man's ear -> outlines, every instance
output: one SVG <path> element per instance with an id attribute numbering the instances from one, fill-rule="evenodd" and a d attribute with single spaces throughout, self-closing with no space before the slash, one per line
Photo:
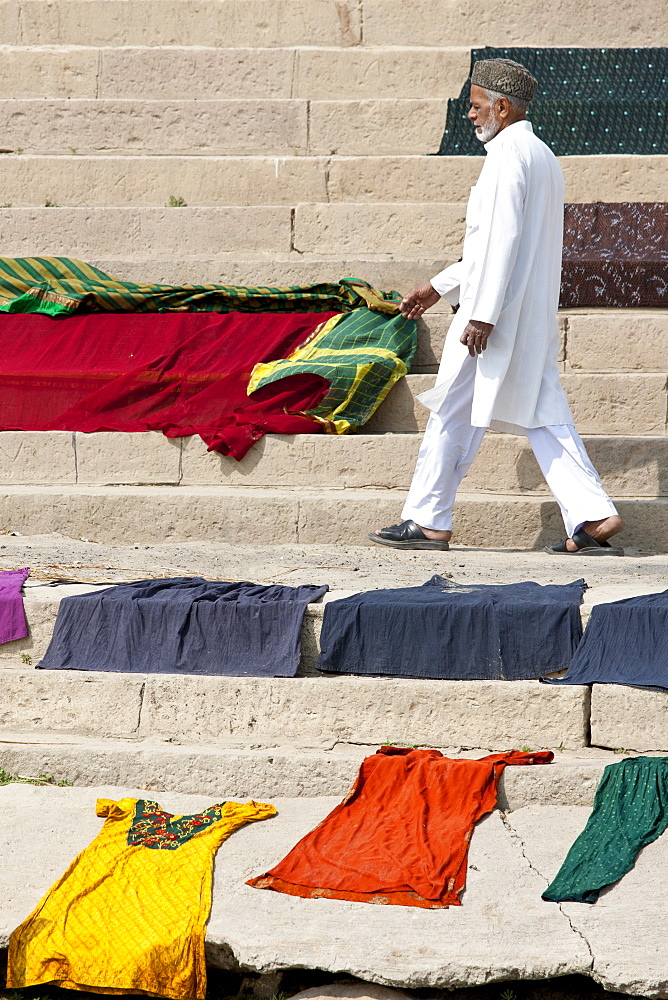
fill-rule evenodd
<path id="1" fill-rule="evenodd" d="M 501 97 L 497 99 L 497 113 L 500 118 L 505 119 L 508 115 L 510 111 L 510 103 L 505 97 Z"/>

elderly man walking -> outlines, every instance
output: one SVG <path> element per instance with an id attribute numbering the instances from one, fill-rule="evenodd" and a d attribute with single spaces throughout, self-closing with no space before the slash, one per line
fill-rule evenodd
<path id="1" fill-rule="evenodd" d="M 525 67 L 508 59 L 478 61 L 472 70 L 469 118 L 488 154 L 479 179 L 470 194 L 462 259 L 404 297 L 401 308 L 403 315 L 416 319 L 443 297 L 459 308 L 448 332 L 435 388 L 418 397 L 431 412 L 400 524 L 378 530 L 368 536 L 379 544 L 408 549 L 447 549 L 452 527 L 452 512 L 457 488 L 473 461 L 487 428 L 526 435 L 548 484 L 561 508 L 568 538 L 546 548 L 552 554 L 624 555 L 607 541 L 624 527 L 594 468 L 577 433 L 559 377 L 557 312 L 560 286 L 564 193 L 563 175 L 553 152 L 535 135 L 525 113 L 538 83 Z"/>

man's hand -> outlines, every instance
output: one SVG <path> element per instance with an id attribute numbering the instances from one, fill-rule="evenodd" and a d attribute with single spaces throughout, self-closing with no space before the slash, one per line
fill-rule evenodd
<path id="1" fill-rule="evenodd" d="M 476 353 L 481 354 L 486 348 L 488 339 L 493 329 L 493 324 L 471 320 L 466 327 L 460 339 L 461 343 L 468 347 L 470 356 L 474 357 Z"/>
<path id="2" fill-rule="evenodd" d="M 439 293 L 434 289 L 430 282 L 426 284 L 414 289 L 407 294 L 402 301 L 400 308 L 401 313 L 405 318 L 412 319 L 418 319 L 425 311 L 438 302 L 441 297 Z"/>

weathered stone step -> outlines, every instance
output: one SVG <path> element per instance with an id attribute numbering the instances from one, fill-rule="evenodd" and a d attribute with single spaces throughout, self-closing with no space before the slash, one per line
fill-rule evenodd
<path id="1" fill-rule="evenodd" d="M 587 746 L 589 689 L 582 686 L 553 686 L 534 681 L 449 681 L 359 677 L 271 678 L 25 670 L 0 670 L 0 732 L 35 736 L 84 737 L 95 739 L 149 740 L 194 748 L 205 745 L 231 749 L 281 748 L 328 750 L 348 744 L 370 746 L 388 742 L 426 746 L 491 747 L 499 749 L 522 745 L 563 747 L 572 751 Z"/>
<path id="2" fill-rule="evenodd" d="M 242 285 L 267 285 L 276 286 L 309 284 L 324 281 L 337 281 L 342 277 L 362 277 L 377 288 L 407 291 L 431 277 L 460 256 L 441 254 L 423 258 L 406 255 L 394 260 L 388 255 L 365 254 L 344 256 L 328 254 L 324 251 L 315 255 L 295 253 L 268 253 L 256 254 L 235 252 L 201 255 L 144 255 L 93 258 L 88 261 L 122 280 L 170 283 L 220 283 Z M 441 301 L 431 312 L 432 316 L 438 313 L 452 316 L 451 306 Z"/>
<path id="3" fill-rule="evenodd" d="M 0 208 L 4 255 L 25 256 L 43 254 L 45 244 L 54 255 L 95 257 L 124 254 L 141 255 L 180 253 L 187 255 L 203 255 L 214 246 L 219 253 L 241 252 L 351 256 L 361 254 L 454 258 L 461 250 L 466 208 L 465 203 L 426 203 L 399 202 L 375 203 L 299 203 L 294 208 L 284 205 L 173 207 L 109 207 L 65 208 L 56 206 Z"/>
<path id="4" fill-rule="evenodd" d="M 614 435 L 657 435 L 666 433 L 667 383 L 666 373 L 580 373 L 565 372 L 561 377 L 579 432 L 585 434 Z M 424 430 L 430 412 L 416 398 L 418 394 L 432 387 L 436 380 L 432 374 L 409 375 L 397 383 L 364 428 L 367 433 L 407 432 L 412 433 Z"/>
<path id="5" fill-rule="evenodd" d="M 247 207 L 225 206 L 214 208 L 62 208 L 56 207 L 0 209 L 0 225 L 4 234 L 3 250 L 7 256 L 25 256 L 48 255 L 82 257 L 88 259 L 101 253 L 154 253 L 160 251 L 199 254 L 214 244 L 224 252 L 238 249 L 242 252 L 274 249 L 282 254 L 291 251 L 292 210 L 286 206 L 263 206 Z"/>
<path id="6" fill-rule="evenodd" d="M 167 486 L 88 487 L 73 485 L 49 486 L 4 486 L 0 492 L 0 530 L 17 530 L 23 534 L 52 533 L 114 544 L 128 541 L 128 525 L 132 525 L 132 541 L 139 543 L 212 540 L 231 543 L 371 545 L 366 532 L 397 521 L 405 498 L 405 491 L 371 489 L 292 489 L 287 487 Z M 495 548 L 541 548 L 563 536 L 563 525 L 556 503 L 543 496 L 460 493 L 455 516 L 455 544 Z M 617 503 L 626 524 L 622 542 L 629 550 L 643 553 L 668 552 L 668 499 L 624 498 Z"/>
<path id="7" fill-rule="evenodd" d="M 24 154 L 0 156 L 0 186 L 4 203 L 17 207 L 51 204 L 76 207 L 140 205 L 167 205 L 170 198 L 183 198 L 188 205 L 295 205 L 299 202 L 465 202 L 482 166 L 483 157 L 373 156 L 269 156 L 87 155 L 83 154 L 39 155 Z M 618 201 L 659 201 L 666 195 L 663 174 L 666 157 L 640 156 L 561 157 L 568 202 Z"/>
<path id="8" fill-rule="evenodd" d="M 422 204 L 392 203 L 377 205 L 324 203 L 289 206 L 149 207 L 63 208 L 57 206 L 34 208 L 1 208 L 0 215 L 5 256 L 33 256 L 46 253 L 87 258 L 125 253 L 146 254 L 164 253 L 205 254 L 213 245 L 220 253 L 238 250 L 244 252 L 310 253 L 347 254 L 358 252 L 454 255 L 460 251 L 466 206 L 459 204 Z"/>
<path id="9" fill-rule="evenodd" d="M 646 309 L 599 309 L 595 310 L 560 310 L 559 319 L 562 339 L 561 357 L 565 374 L 588 373 L 613 374 L 642 372 L 660 374 L 668 371 L 668 310 Z M 392 279 L 402 275 L 389 264 L 386 269 L 377 263 L 344 261 L 335 265 L 330 262 L 310 265 L 311 270 L 293 270 L 294 264 L 285 264 L 283 273 L 273 264 L 271 276 L 276 283 L 309 282 L 315 280 L 336 280 L 344 275 L 356 275 L 368 277 L 379 287 L 390 288 L 395 284 Z M 418 345 L 412 368 L 413 374 L 436 373 L 446 334 L 452 320 L 451 308 L 446 304 L 430 311 L 418 322 Z M 190 261 L 187 273 L 181 280 L 197 282 L 210 278 L 264 284 L 267 273 L 257 261 L 247 263 L 245 271 L 238 264 L 230 265 L 234 269 L 231 275 L 223 268 L 212 275 L 209 262 L 199 270 Z M 158 272 L 152 262 L 116 268 L 111 261 L 111 274 L 139 280 L 152 280 Z M 168 276 L 177 279 L 182 272 L 177 270 Z M 397 282 L 405 291 L 410 283 Z"/>
<path id="10" fill-rule="evenodd" d="M 269 435 L 258 442 L 242 461 L 208 452 L 200 437 L 169 439 L 157 432 L 127 434 L 112 432 L 86 433 L 5 431 L 0 433 L 0 484 L 27 485 L 152 485 L 193 486 L 210 485 L 340 489 L 368 487 L 405 490 L 409 487 L 421 439 L 419 434 L 293 435 Z M 668 437 L 584 436 L 586 447 L 611 497 L 668 497 Z M 485 437 L 479 453 L 463 484 L 464 491 L 510 494 L 547 493 L 547 488 L 525 437 L 491 433 Z"/>
<path id="11" fill-rule="evenodd" d="M 33 153 L 65 153 L 206 154 L 261 154 L 265 155 L 330 154 L 374 155 L 436 153 L 441 139 L 445 118 L 445 102 L 440 99 L 389 99 L 309 101 L 304 99 L 205 100 L 95 100 L 74 98 L 67 100 L 0 100 L 0 132 L 3 149 Z"/>
<path id="12" fill-rule="evenodd" d="M 591 715 L 591 742 L 603 747 L 623 748 L 640 752 L 668 751 L 668 692 L 610 684 L 599 684 L 592 687 Z"/>
<path id="13" fill-rule="evenodd" d="M 80 45 L 163 45 L 224 46 L 356 45 L 361 42 L 361 11 L 357 0 L 261 0 L 200 0 L 195 11 L 189 0 L 73 0 L 54 5 L 44 0 L 4 1 L 5 30 L 2 35 L 7 43 L 31 45 L 53 44 Z"/>
<path id="14" fill-rule="evenodd" d="M 312 798 L 323 796 L 344 796 L 350 788 L 363 759 L 375 751 L 376 745 L 344 746 L 330 750 L 305 749 L 287 745 L 272 749 L 231 749 L 213 745 L 175 745 L 164 741 L 109 739 L 68 735 L 57 732 L 41 734 L 2 731 L 0 766 L 13 775 L 28 776 L 46 774 L 59 781 L 68 781 L 78 786 L 108 784 L 192 794 L 218 794 L 222 788 L 228 798 L 242 800 L 250 798 L 269 800 L 277 796 Z M 563 756 L 558 750 L 549 772 L 522 768 L 507 768 L 499 786 L 499 806 L 511 810 L 533 805 L 591 805 L 604 766 L 617 758 L 592 748 L 583 759 L 575 751 Z M 461 748 L 444 749 L 449 756 L 460 756 Z"/>
<path id="15" fill-rule="evenodd" d="M 398 987 L 453 989 L 521 978 L 542 980 L 576 974 L 591 976 L 611 991 L 660 998 L 668 989 L 668 975 L 663 937 L 668 842 L 664 836 L 643 851 L 632 870 L 605 895 L 605 907 L 546 904 L 540 897 L 589 817 L 590 806 L 533 805 L 508 811 L 503 817 L 496 811 L 477 824 L 470 845 L 463 907 L 432 910 L 360 905 L 333 899 L 302 900 L 248 887 L 245 880 L 268 870 L 340 802 L 340 795 L 309 799 L 271 796 L 277 816 L 242 828 L 223 844 L 216 858 L 211 911 L 206 930 L 206 959 L 210 966 L 261 973 L 290 968 L 320 969 Z M 90 844 L 102 826 L 95 809 L 96 799 L 146 798 L 147 789 L 106 785 L 83 788 L 36 787 L 18 784 L 0 788 L 0 804 L 4 820 L 0 834 L 0 890 L 3 900 L 0 928 L 0 946 L 6 946 L 12 930 L 28 915 L 77 854 Z M 208 795 L 186 795 L 151 787 L 148 792 L 167 812 L 192 815 L 230 795 L 223 783 Z M 554 765 L 507 769 L 503 781 L 514 771 L 543 771 L 556 776 Z M 635 933 L 628 935 L 628 913 L 633 912 Z"/>
<path id="16" fill-rule="evenodd" d="M 658 45 L 666 27 L 657 6 L 646 1 L 621 6 L 610 19 L 607 0 L 594 0 L 585 8 L 576 0 L 566 0 L 554 15 L 537 0 L 530 0 L 520 23 L 512 23 L 511 10 L 505 4 L 491 11 L 482 0 L 467 9 L 452 7 L 445 16 L 440 0 L 362 0 L 272 0 L 200 0 L 195 12 L 187 0 L 70 0 L 58 3 L 39 0 L 5 0 L 3 40 L 8 44 L 125 45 L 277 46 L 294 45 L 369 45 L 482 46 L 493 37 L 495 45 L 561 46 L 589 44 L 602 47 L 635 45 L 646 46 Z"/>
<path id="17" fill-rule="evenodd" d="M 53 634 L 61 600 L 70 596 L 101 592 L 106 587 L 87 584 L 72 584 L 49 587 L 29 583 L 25 586 L 23 601 L 29 632 L 28 637 L 1 644 L 0 649 L 0 670 L 25 670 L 28 665 L 35 668 L 45 655 Z M 316 668 L 321 647 L 320 642 L 323 619 L 326 605 L 358 592 L 354 590 L 330 590 L 324 597 L 308 606 L 305 613 L 301 634 L 301 656 L 297 677 L 319 677 L 326 683 L 333 676 L 320 673 Z M 587 587 L 581 607 L 581 625 L 586 626 L 594 606 L 601 604 L 661 591 L 664 585 L 637 582 Z M 661 732 L 661 723 L 654 720 L 653 739 Z M 635 747 L 638 740 L 648 738 L 645 732 L 641 737 L 636 732 L 631 745 Z M 19 718 L 13 721 L 20 729 L 26 724 Z M 605 730 L 607 737 L 606 746 L 612 746 L 610 734 Z M 144 733 L 141 738 L 150 738 L 151 734 Z M 668 734 L 665 741 L 668 750 Z M 132 780 L 126 776 L 123 780 Z"/>
<path id="18" fill-rule="evenodd" d="M 448 98 L 458 94 L 469 72 L 470 49 L 445 47 L 301 48 L 149 46 L 133 47 L 34 47 L 1 45 L 0 50 L 4 71 L 0 89 L 1 98 L 32 99 L 86 98 L 148 100 L 212 99 L 303 98 L 314 100 L 381 98 Z"/>
<path id="19" fill-rule="evenodd" d="M 563 363 L 564 376 L 587 373 L 614 374 L 643 372 L 657 374 L 668 372 L 668 309 L 564 309 L 559 312 L 561 339 L 560 359 Z M 439 303 L 439 307 L 429 311 L 418 323 L 418 348 L 412 368 L 412 374 L 436 372 L 442 352 L 444 340 L 453 316 L 446 303 Z"/>
<path id="20" fill-rule="evenodd" d="M 343 204 L 299 205 L 294 209 L 285 206 L 160 207 L 56 208 L 0 208 L 0 222 L 4 236 L 3 249 L 6 256 L 32 256 L 47 253 L 64 256 L 94 257 L 126 253 L 144 254 L 167 253 L 204 254 L 214 245 L 219 252 L 323 252 L 346 255 L 352 252 L 388 253 L 394 244 L 397 253 L 438 253 L 453 256 L 461 245 L 465 206 L 446 204 L 410 206 L 404 203 L 379 206 Z M 410 215 L 420 224 L 417 231 L 406 231 Z"/>
<path id="21" fill-rule="evenodd" d="M 459 44 L 509 46 L 628 46 L 632 36 L 634 45 L 647 46 L 657 45 L 657 37 L 665 37 L 665 25 L 646 0 L 635 6 L 625 4 L 614 24 L 602 24 L 606 0 L 596 0 L 585 8 L 575 0 L 566 0 L 559 8 L 559 13 L 545 10 L 538 0 L 531 0 L 525 9 L 521 24 L 511 26 L 506 19 L 510 16 L 511 7 L 504 4 L 488 13 L 483 0 L 476 0 L 473 7 L 448 10 L 446 17 L 438 0 L 420 0 L 409 5 L 402 0 L 364 0 L 364 41 L 368 45 L 395 44 L 397 39 L 409 39 L 416 44 L 421 40 L 430 46 Z"/>

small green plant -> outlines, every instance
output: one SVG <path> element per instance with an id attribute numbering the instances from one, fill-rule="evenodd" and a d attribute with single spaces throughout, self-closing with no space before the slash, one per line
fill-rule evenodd
<path id="1" fill-rule="evenodd" d="M 24 151 L 24 147 L 16 147 L 14 151 L 16 154 L 20 154 Z"/>
<path id="2" fill-rule="evenodd" d="M 180 196 L 177 197 L 170 194 L 168 203 L 169 207 L 187 207 L 187 204 L 184 198 Z"/>
<path id="3" fill-rule="evenodd" d="M 500 996 L 500 1000 L 517 1000 L 516 993 L 511 989 L 506 989 L 501 992 Z"/>
<path id="4" fill-rule="evenodd" d="M 528 746 L 524 746 L 521 748 L 521 752 L 526 753 L 532 752 L 532 748 Z"/>
<path id="5" fill-rule="evenodd" d="M 613 752 L 616 754 L 621 755 L 630 754 L 631 752 L 630 750 L 623 748 L 615 748 Z"/>
<path id="6" fill-rule="evenodd" d="M 43 207 L 59 207 L 56 203 L 47 198 L 45 201 L 45 206 Z"/>
<path id="7" fill-rule="evenodd" d="M 34 785 L 52 785 L 62 787 L 68 787 L 73 785 L 71 781 L 64 780 L 56 781 L 53 776 L 43 774 L 36 777 L 28 777 L 13 775 L 0 766 L 0 786 L 15 783 L 26 783 Z"/>
<path id="8" fill-rule="evenodd" d="M 22 653 L 21 654 L 21 660 L 24 664 L 29 665 L 33 664 L 32 663 L 32 658 L 30 654 L 24 652 Z"/>
<path id="9" fill-rule="evenodd" d="M 77 152 L 77 148 L 75 147 L 70 146 L 69 149 L 72 154 L 76 154 Z"/>

